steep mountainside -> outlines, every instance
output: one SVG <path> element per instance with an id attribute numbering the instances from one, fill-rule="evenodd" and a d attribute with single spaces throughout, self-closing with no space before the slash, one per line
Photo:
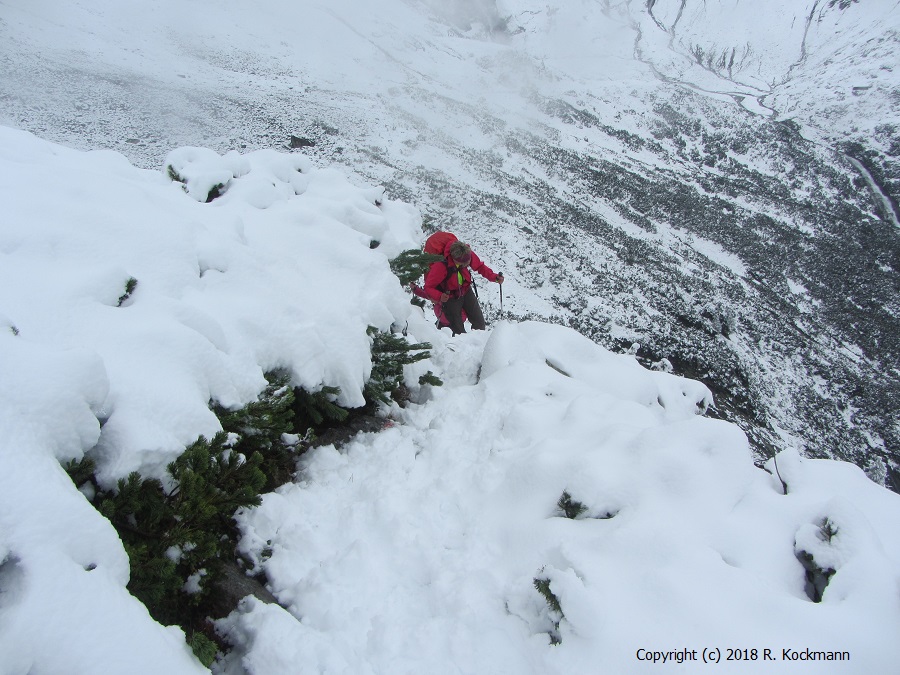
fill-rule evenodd
<path id="1" fill-rule="evenodd" d="M 132 6 L 107 0 L 51 8 L 21 0 L 0 1 L 0 121 L 79 148 L 113 148 L 145 167 L 159 167 L 170 148 L 195 144 L 220 151 L 286 146 L 386 186 L 391 196 L 418 205 L 431 227 L 453 228 L 507 277 L 503 311 L 513 318 L 538 317 L 573 326 L 603 346 L 634 350 L 648 363 L 705 381 L 716 394 L 717 413 L 747 430 L 760 459 L 789 444 L 810 455 L 845 458 L 866 467 L 872 477 L 900 487 L 900 337 L 900 234 L 896 216 L 900 193 L 900 85 L 895 72 L 900 10 L 893 1 L 813 0 L 707 3 L 698 0 L 574 3 L 575 7 L 530 0 L 439 2 L 338 0 L 327 4 L 271 0 L 250 8 L 238 2 L 157 2 Z M 493 319 L 500 310 L 493 288 L 481 295 Z"/>

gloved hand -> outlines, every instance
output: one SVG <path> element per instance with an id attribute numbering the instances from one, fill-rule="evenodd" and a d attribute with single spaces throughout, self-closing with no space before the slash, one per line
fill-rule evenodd
<path id="1" fill-rule="evenodd" d="M 502 284 L 504 281 L 504 277 L 502 273 L 499 273 L 496 278 L 495 281 L 498 283 Z"/>

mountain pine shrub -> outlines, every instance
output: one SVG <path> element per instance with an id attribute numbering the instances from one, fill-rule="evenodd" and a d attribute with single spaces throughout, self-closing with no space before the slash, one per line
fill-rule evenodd
<path id="1" fill-rule="evenodd" d="M 213 403 L 213 410 L 225 431 L 239 435 L 242 453 L 249 450 L 269 453 L 283 442 L 283 435 L 293 431 L 293 425 L 295 392 L 290 383 L 290 374 L 284 370 L 276 370 L 265 373 L 266 386 L 256 400 L 237 410 L 230 410 Z"/>
<path id="2" fill-rule="evenodd" d="M 201 437 L 167 466 L 167 482 L 133 473 L 119 481 L 113 490 L 100 489 L 91 458 L 70 462 L 64 467 L 77 487 L 115 527 L 129 557 L 131 572 L 128 590 L 146 605 L 152 617 L 162 624 L 182 626 L 197 657 L 207 666 L 215 659 L 216 645 L 207 618 L 211 613 L 211 592 L 219 580 L 222 562 L 236 560 L 237 531 L 234 518 L 235 511 L 260 504 L 262 494 L 292 480 L 299 456 L 309 447 L 312 437 L 324 429 L 349 424 L 352 412 L 336 403 L 340 389 L 326 386 L 313 393 L 292 385 L 289 371 L 276 369 L 265 374 L 267 384 L 255 402 L 234 410 L 211 404 L 224 430 L 209 439 Z M 368 404 L 387 403 L 403 383 L 403 366 L 429 357 L 429 343 L 411 343 L 403 337 L 371 329 L 373 371 L 363 391 Z M 430 372 L 419 379 L 436 385 L 442 382 Z M 126 295 L 135 289 L 126 285 Z"/>
<path id="3" fill-rule="evenodd" d="M 553 627 L 548 633 L 552 645 L 557 645 L 561 643 L 561 636 L 559 632 L 559 626 L 564 616 L 561 604 L 558 598 L 551 589 L 551 582 L 549 578 L 541 576 L 537 576 L 533 581 L 534 587 L 543 598 L 547 604 L 550 613 L 550 617 Z"/>
<path id="4" fill-rule="evenodd" d="M 261 468 L 263 457 L 258 451 L 247 457 L 232 448 L 233 436 L 221 431 L 211 439 L 200 438 L 167 467 L 169 488 L 156 478 L 146 478 L 135 472 L 118 482 L 114 490 L 100 490 L 94 477 L 94 463 L 88 458 L 65 466 L 73 481 L 87 495 L 92 493 L 94 506 L 114 525 L 129 557 L 131 574 L 127 589 L 145 605 L 155 620 L 166 625 L 177 624 L 183 628 L 197 656 L 205 663 L 210 663 L 215 655 L 211 640 L 200 633 L 205 627 L 211 593 L 222 562 L 234 559 L 237 533 L 233 517 L 237 509 L 258 505 L 266 477 Z"/>
<path id="5" fill-rule="evenodd" d="M 820 526 L 820 536 L 822 540 L 831 543 L 833 538 L 838 534 L 838 528 L 830 519 L 826 517 Z"/>
<path id="6" fill-rule="evenodd" d="M 188 638 L 188 642 L 194 653 L 203 665 L 208 668 L 212 665 L 218 652 L 218 647 L 216 643 L 201 632 L 195 632 Z"/>
<path id="7" fill-rule="evenodd" d="M 337 404 L 335 400 L 340 393 L 340 388 L 331 386 L 324 386 L 320 390 L 311 393 L 301 388 L 294 389 L 294 397 L 293 411 L 299 423 L 295 426 L 299 429 L 315 429 L 324 425 L 339 424 L 348 419 L 350 411 Z"/>
<path id="8" fill-rule="evenodd" d="M 211 188 L 207 194 L 206 203 L 209 203 L 216 199 L 220 197 L 225 193 L 226 189 L 226 185 L 223 183 L 218 183 Z"/>
<path id="9" fill-rule="evenodd" d="M 805 591 L 810 600 L 817 603 L 822 601 L 824 592 L 836 570 L 829 566 L 820 564 L 810 552 L 801 549 L 794 552 L 805 571 L 806 580 Z M 830 518 L 826 517 L 819 525 L 817 536 L 821 541 L 831 544 L 839 529 Z"/>
<path id="10" fill-rule="evenodd" d="M 424 374 L 419 377 L 419 385 L 443 386 L 443 381 L 430 370 Z"/>
<path id="11" fill-rule="evenodd" d="M 565 517 L 571 519 L 576 519 L 584 513 L 588 509 L 583 503 L 573 500 L 568 491 L 564 491 L 557 502 L 557 506 Z"/>
<path id="12" fill-rule="evenodd" d="M 188 192 L 187 179 L 182 176 L 174 167 L 174 166 L 170 164 L 166 166 L 166 173 L 169 179 L 173 181 L 181 184 L 182 188 L 185 192 Z M 226 190 L 226 185 L 223 183 L 218 183 L 209 190 L 205 202 L 210 203 L 215 199 L 223 195 Z"/>
<path id="13" fill-rule="evenodd" d="M 264 459 L 262 468 L 267 477 L 264 492 L 269 492 L 292 480 L 299 457 L 309 448 L 312 441 L 323 429 L 342 424 L 350 418 L 350 410 L 334 402 L 340 393 L 339 387 L 325 386 L 314 393 L 291 385 L 291 374 L 282 368 L 265 373 L 267 385 L 256 401 L 238 410 L 229 410 L 217 405 L 212 406 L 224 430 L 236 436 L 235 449 L 246 455 L 259 451 Z"/>
<path id="14" fill-rule="evenodd" d="M 180 175 L 173 165 L 170 164 L 166 166 L 166 171 L 168 178 L 174 182 L 181 183 L 184 189 L 186 190 L 186 179 Z"/>
<path id="15" fill-rule="evenodd" d="M 263 492 L 271 491 L 292 479 L 300 447 L 289 439 L 294 432 L 294 414 L 295 390 L 290 384 L 290 374 L 282 369 L 265 373 L 267 384 L 256 400 L 237 410 L 230 410 L 214 403 L 212 407 L 220 422 L 224 431 L 233 435 L 235 450 L 245 455 L 259 453 L 264 458 L 261 468 L 266 477 Z"/>
<path id="16" fill-rule="evenodd" d="M 131 296 L 135 290 L 138 284 L 138 280 L 133 277 L 129 277 L 129 278 L 126 282 L 124 292 L 118 299 L 117 303 L 117 307 L 121 307 Z"/>
<path id="17" fill-rule="evenodd" d="M 368 332 L 372 340 L 372 373 L 363 390 L 366 401 L 371 404 L 383 403 L 388 404 L 404 382 L 403 373 L 403 366 L 428 358 L 430 354 L 431 343 L 411 343 L 402 335 L 382 331 L 370 326 Z M 439 380 L 430 371 L 425 377 L 430 376 L 435 381 Z"/>
<path id="18" fill-rule="evenodd" d="M 433 263 L 443 260 L 442 256 L 434 254 L 429 254 L 419 249 L 409 249 L 402 252 L 396 257 L 389 261 L 390 266 L 395 275 L 399 278 L 401 285 L 408 286 L 423 277 Z"/>
<path id="19" fill-rule="evenodd" d="M 174 487 L 167 491 L 159 479 L 142 477 L 136 471 L 118 482 L 116 491 L 97 493 L 95 500 L 98 510 L 114 524 L 129 555 L 132 571 L 128 590 L 144 603 L 158 622 L 186 626 L 192 624 L 196 610 L 201 609 L 220 561 L 233 558 L 236 534 L 233 516 L 238 508 L 258 505 L 266 477 L 260 467 L 264 459 L 258 451 L 248 458 L 233 450 L 226 432 L 220 432 L 211 439 L 200 438 L 167 467 Z"/>

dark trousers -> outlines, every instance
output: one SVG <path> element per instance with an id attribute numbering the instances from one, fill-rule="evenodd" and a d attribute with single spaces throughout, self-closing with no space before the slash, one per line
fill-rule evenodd
<path id="1" fill-rule="evenodd" d="M 452 298 L 443 303 L 444 316 L 448 322 L 454 334 L 466 333 L 462 315 L 464 310 L 473 330 L 485 330 L 485 320 L 477 298 L 470 287 L 461 298 Z"/>

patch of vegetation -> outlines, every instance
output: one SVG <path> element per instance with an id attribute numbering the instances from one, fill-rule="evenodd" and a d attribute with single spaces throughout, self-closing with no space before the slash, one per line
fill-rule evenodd
<path id="1" fill-rule="evenodd" d="M 553 628 L 549 633 L 550 640 L 552 645 L 559 645 L 561 642 L 561 636 L 559 632 L 559 627 L 564 615 L 561 604 L 558 597 L 554 594 L 551 588 L 551 582 L 549 578 L 539 576 L 533 579 L 533 583 L 534 587 L 543 598 L 547 604 L 550 614 L 550 618 L 553 624 Z"/>
<path id="2" fill-rule="evenodd" d="M 173 165 L 170 164 L 166 166 L 166 172 L 169 179 L 175 182 L 181 183 L 186 190 L 186 179 L 180 175 Z"/>
<path id="3" fill-rule="evenodd" d="M 115 490 L 101 490 L 93 477 L 93 463 L 89 458 L 69 465 L 67 469 L 75 484 L 91 483 L 94 505 L 115 527 L 129 556 L 131 573 L 127 589 L 146 606 L 155 620 L 165 625 L 176 624 L 183 627 L 191 644 L 208 653 L 209 645 L 193 636 L 204 629 L 213 582 L 223 561 L 233 558 L 237 534 L 233 518 L 236 509 L 258 505 L 266 477 L 261 468 L 263 457 L 258 452 L 248 457 L 234 450 L 230 435 L 221 431 L 211 439 L 199 438 L 167 467 L 167 486 L 160 479 L 143 477 L 137 471 L 118 481 Z"/>
<path id="4" fill-rule="evenodd" d="M 810 600 L 817 603 L 822 601 L 824 592 L 836 570 L 827 566 L 823 567 L 817 562 L 812 554 L 804 550 L 798 550 L 795 555 L 805 569 L 805 591 Z M 838 533 L 838 528 L 829 518 L 825 518 L 819 526 L 818 536 L 821 541 L 831 543 L 833 539 Z"/>
<path id="5" fill-rule="evenodd" d="M 216 589 L 225 585 L 223 567 L 235 564 L 238 533 L 234 519 L 236 511 L 261 504 L 261 495 L 293 480 L 298 460 L 321 433 L 347 438 L 361 430 L 381 428 L 360 411 L 391 401 L 403 387 L 403 366 L 428 357 L 430 346 L 371 328 L 373 371 L 363 391 L 368 405 L 354 413 L 338 404 L 339 388 L 327 386 L 313 392 L 292 385 L 290 372 L 279 368 L 265 374 L 267 384 L 256 400 L 236 410 L 210 403 L 223 429 L 211 439 L 200 437 L 167 466 L 165 480 L 146 477 L 134 472 L 111 489 L 102 489 L 95 476 L 95 465 L 90 458 L 69 462 L 65 468 L 74 483 L 115 527 L 129 556 L 131 572 L 128 590 L 145 604 L 153 618 L 164 625 L 181 625 L 196 655 L 206 666 L 213 662 L 218 649 L 227 649 L 212 629 L 208 618 L 222 616 L 222 598 Z M 437 385 L 441 382 L 429 371 L 419 381 Z M 334 435 L 335 430 L 347 427 L 347 435 Z M 126 294 L 134 290 L 135 281 L 126 287 Z"/>
<path id="6" fill-rule="evenodd" d="M 418 381 L 420 385 L 441 386 L 443 385 L 443 381 L 431 371 L 428 372 L 420 376 Z"/>
<path id="7" fill-rule="evenodd" d="M 294 403 L 292 408 L 297 419 L 305 421 L 301 424 L 308 424 L 308 428 L 316 428 L 323 425 L 338 424 L 343 422 L 349 417 L 349 411 L 334 402 L 341 391 L 338 387 L 325 386 L 313 393 L 300 388 L 294 389 Z"/>
<path id="8" fill-rule="evenodd" d="M 225 192 L 226 187 L 224 183 L 218 183 L 211 188 L 207 194 L 206 203 L 209 203 L 222 196 Z"/>
<path id="9" fill-rule="evenodd" d="M 818 603 L 822 601 L 824 591 L 836 570 L 829 568 L 823 568 L 819 566 L 812 555 L 805 551 L 797 551 L 796 556 L 804 568 L 806 582 L 805 587 L 805 591 L 807 595 L 813 602 Z"/>
<path id="10" fill-rule="evenodd" d="M 218 652 L 218 645 L 204 634 L 199 632 L 192 635 L 188 642 L 194 653 L 203 665 L 208 668 L 213 664 Z"/>
<path id="11" fill-rule="evenodd" d="M 388 404 L 401 390 L 404 381 L 403 366 L 423 360 L 430 356 L 431 345 L 427 343 L 411 343 L 402 335 L 381 331 L 374 327 L 369 327 L 368 332 L 372 340 L 372 372 L 363 392 L 367 402 Z M 420 381 L 426 380 L 430 384 L 440 383 L 439 378 L 429 371 Z"/>
<path id="12" fill-rule="evenodd" d="M 588 508 L 582 503 L 572 499 L 571 495 L 566 491 L 564 491 L 557 502 L 557 506 L 565 517 L 571 519 L 576 519 L 584 513 Z"/>
<path id="13" fill-rule="evenodd" d="M 187 179 L 182 176 L 170 163 L 166 167 L 166 173 L 170 180 L 181 184 L 183 190 L 188 193 Z M 227 189 L 225 183 L 218 183 L 209 190 L 206 197 L 205 202 L 209 203 L 223 195 Z"/>
<path id="14" fill-rule="evenodd" d="M 418 249 L 409 249 L 402 252 L 390 261 L 390 267 L 394 274 L 399 278 L 401 285 L 407 286 L 422 278 L 433 263 L 442 261 L 443 257 L 436 254 L 430 254 Z"/>
<path id="15" fill-rule="evenodd" d="M 126 282 L 124 292 L 118 299 L 117 303 L 117 307 L 121 307 L 132 295 L 137 288 L 138 282 L 134 277 L 130 277 Z"/>

